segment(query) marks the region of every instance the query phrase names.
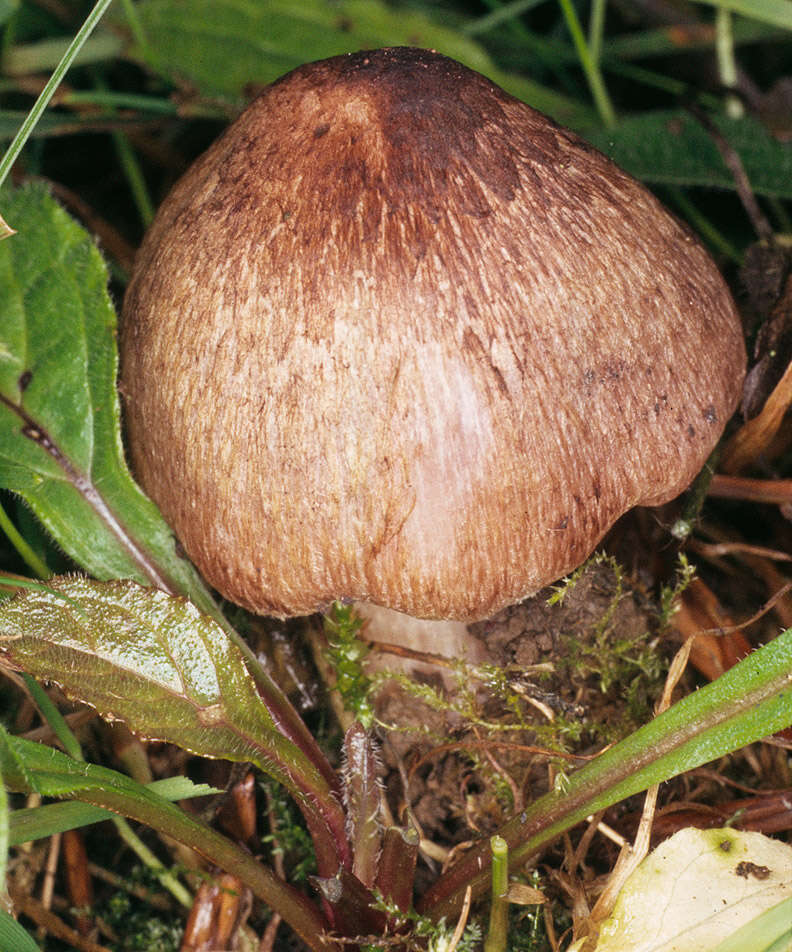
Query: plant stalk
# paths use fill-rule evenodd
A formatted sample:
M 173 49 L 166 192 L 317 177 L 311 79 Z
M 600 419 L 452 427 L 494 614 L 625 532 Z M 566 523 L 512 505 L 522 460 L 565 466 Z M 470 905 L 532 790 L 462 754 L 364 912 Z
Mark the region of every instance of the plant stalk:
M 18 156 L 80 50 L 110 5 L 113 0 L 98 0 L 80 29 L 69 45 L 64 55 L 30 111 L 0 162 L 0 186 L 2 186 Z
M 508 889 L 508 843 L 500 836 L 496 835 L 490 838 L 491 864 L 491 906 L 488 933 L 484 945 L 484 952 L 506 952 L 508 935 L 508 913 L 509 905 L 507 897 Z
M 609 98 L 598 62 L 594 59 L 588 45 L 575 9 L 572 0 L 559 0 L 559 2 L 593 98 L 601 119 L 606 128 L 613 128 L 616 123 L 615 111 Z

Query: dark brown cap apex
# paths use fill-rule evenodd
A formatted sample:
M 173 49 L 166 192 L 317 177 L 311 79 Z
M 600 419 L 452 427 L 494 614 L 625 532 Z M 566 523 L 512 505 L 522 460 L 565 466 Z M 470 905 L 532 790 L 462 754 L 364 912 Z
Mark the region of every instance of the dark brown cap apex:
M 745 357 L 739 322 L 726 287 L 706 253 L 644 188 L 578 139 L 460 64 L 424 50 L 394 49 L 354 54 L 301 67 L 268 88 L 172 191 L 143 245 L 125 304 L 122 355 L 130 445 L 135 470 L 208 580 L 229 598 L 261 613 L 304 614 L 340 597 L 367 600 L 422 617 L 482 618 L 571 570 L 586 557 L 616 518 L 634 505 L 661 503 L 683 490 L 707 458 L 739 396 Z

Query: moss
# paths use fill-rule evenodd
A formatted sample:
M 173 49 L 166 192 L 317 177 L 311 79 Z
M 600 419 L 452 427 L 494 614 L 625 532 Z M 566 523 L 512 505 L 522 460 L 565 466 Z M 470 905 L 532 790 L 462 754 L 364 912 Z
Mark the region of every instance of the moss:
M 109 945 L 116 952 L 149 952 L 155 948 L 158 952 L 178 952 L 180 947 L 185 924 L 178 913 L 169 916 L 163 913 L 157 913 L 149 905 L 125 892 L 118 891 L 108 898 L 106 902 L 96 907 L 95 914 L 105 922 L 119 938 L 118 942 Z M 138 866 L 133 872 L 133 877 L 137 880 L 143 875 Z

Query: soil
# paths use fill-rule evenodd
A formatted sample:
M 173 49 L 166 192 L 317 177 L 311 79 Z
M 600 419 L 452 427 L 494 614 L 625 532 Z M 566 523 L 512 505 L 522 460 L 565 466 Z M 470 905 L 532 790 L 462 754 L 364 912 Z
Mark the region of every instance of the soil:
M 377 717 L 390 728 L 381 730 L 386 791 L 396 820 L 406 822 L 408 813 L 426 838 L 448 850 L 474 836 L 490 833 L 509 816 L 548 789 L 554 773 L 627 733 L 640 721 L 639 707 L 649 709 L 662 684 L 663 656 L 656 630 L 657 609 L 637 586 L 630 586 L 614 563 L 606 559 L 592 562 L 562 593 L 550 589 L 469 628 L 486 646 L 493 665 L 473 669 L 455 668 L 456 689 L 446 669 L 435 675 L 385 681 L 377 697 Z

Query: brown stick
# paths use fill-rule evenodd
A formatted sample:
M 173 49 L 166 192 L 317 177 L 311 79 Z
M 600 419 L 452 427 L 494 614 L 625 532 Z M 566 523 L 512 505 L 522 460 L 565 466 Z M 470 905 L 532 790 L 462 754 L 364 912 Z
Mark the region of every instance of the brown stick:
M 709 489 L 710 496 L 779 505 L 792 504 L 792 479 L 767 480 L 717 474 L 712 479 Z

